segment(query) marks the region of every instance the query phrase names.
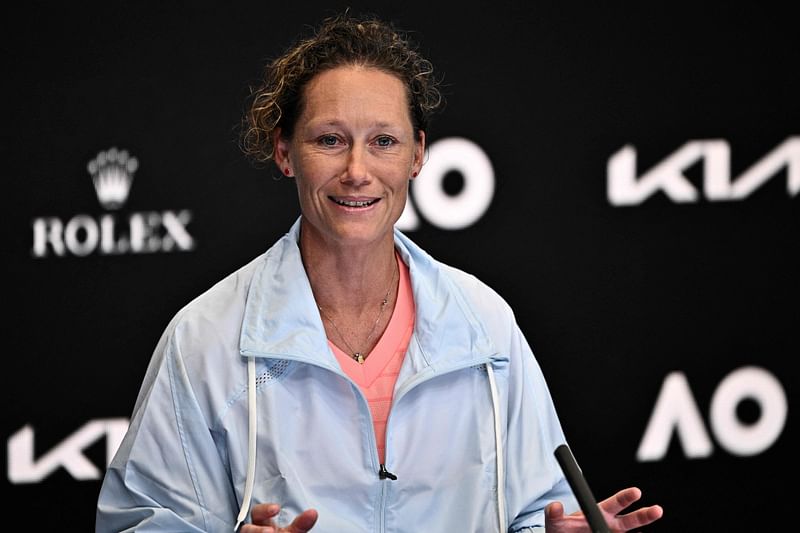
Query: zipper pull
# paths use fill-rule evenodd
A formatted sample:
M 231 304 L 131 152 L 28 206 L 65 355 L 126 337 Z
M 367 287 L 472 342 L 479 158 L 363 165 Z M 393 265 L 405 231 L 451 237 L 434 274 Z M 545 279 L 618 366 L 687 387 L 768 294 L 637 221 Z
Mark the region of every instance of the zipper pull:
M 397 480 L 397 476 L 390 472 L 386 470 L 386 468 L 384 464 L 380 464 L 379 477 L 381 479 L 386 479 Z

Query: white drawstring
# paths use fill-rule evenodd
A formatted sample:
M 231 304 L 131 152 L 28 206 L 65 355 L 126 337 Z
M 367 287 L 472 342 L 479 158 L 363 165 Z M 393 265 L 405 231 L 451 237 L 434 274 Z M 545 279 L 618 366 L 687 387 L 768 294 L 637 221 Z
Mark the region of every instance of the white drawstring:
M 256 382 L 255 367 L 255 361 L 254 357 L 248 357 L 248 364 L 248 460 L 245 487 L 242 503 L 234 530 L 235 533 L 247 517 L 252 496 L 255 473 L 256 440 L 257 432 Z
M 252 496 L 255 473 L 255 463 L 257 428 L 256 382 L 255 369 L 255 361 L 253 357 L 248 357 L 248 460 L 245 487 L 242 503 L 234 529 L 235 533 L 247 517 Z M 494 375 L 491 363 L 487 363 L 486 367 L 490 385 L 493 408 L 496 455 L 498 518 L 501 532 L 507 531 L 505 510 L 504 477 L 504 460 L 498 396 Z
M 496 384 L 493 369 L 490 363 L 486 363 L 487 370 L 491 391 L 494 419 L 494 428 L 496 444 L 497 496 L 498 514 L 499 524 L 501 533 L 507 532 L 505 505 L 505 497 L 504 488 L 505 486 L 504 461 L 499 404 Z

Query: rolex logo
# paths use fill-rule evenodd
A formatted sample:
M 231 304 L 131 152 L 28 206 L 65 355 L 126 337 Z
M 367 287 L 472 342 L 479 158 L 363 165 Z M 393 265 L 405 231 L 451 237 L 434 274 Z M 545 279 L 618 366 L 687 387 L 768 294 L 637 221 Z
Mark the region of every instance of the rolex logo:
M 195 249 L 195 241 L 188 228 L 194 214 L 189 209 L 148 211 L 125 210 L 113 212 L 109 210 L 119 210 L 127 201 L 134 174 L 138 168 L 139 162 L 126 151 L 113 147 L 98 153 L 96 157 L 87 163 L 86 168 L 91 176 L 99 203 L 107 211 L 98 215 L 79 213 L 65 220 L 56 216 L 35 217 L 32 222 L 33 244 L 31 252 L 37 258 L 73 256 L 143 254 L 189 251 Z
M 92 177 L 98 200 L 103 207 L 110 210 L 118 209 L 126 202 L 134 175 L 138 167 L 138 161 L 135 157 L 131 157 L 126 150 L 120 150 L 113 147 L 108 150 L 99 152 L 96 158 L 91 160 L 87 165 L 87 169 Z

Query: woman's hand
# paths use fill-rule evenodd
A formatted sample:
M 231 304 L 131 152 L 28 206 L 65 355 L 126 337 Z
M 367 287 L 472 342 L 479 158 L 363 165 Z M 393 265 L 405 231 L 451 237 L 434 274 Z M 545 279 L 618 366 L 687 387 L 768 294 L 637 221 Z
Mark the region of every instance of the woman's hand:
M 312 529 L 318 518 L 318 514 L 316 510 L 310 509 L 305 511 L 299 515 L 285 528 L 278 526 L 273 520 L 280 511 L 280 505 L 273 503 L 255 504 L 251 510 L 252 523 L 243 525 L 240 530 L 240 533 L 305 533 Z
M 635 487 L 629 487 L 604 500 L 598 504 L 609 528 L 614 533 L 621 533 L 645 526 L 661 518 L 664 510 L 658 505 L 644 507 L 623 515 L 618 514 L 642 497 L 641 490 Z M 591 533 L 591 530 L 581 511 L 565 516 L 563 506 L 560 502 L 553 502 L 545 508 L 545 530 L 549 533 Z

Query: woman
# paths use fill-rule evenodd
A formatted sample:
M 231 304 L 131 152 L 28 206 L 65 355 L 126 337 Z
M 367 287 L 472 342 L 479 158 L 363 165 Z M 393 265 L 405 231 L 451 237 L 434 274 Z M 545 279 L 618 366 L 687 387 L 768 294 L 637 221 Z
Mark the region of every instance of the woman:
M 284 175 L 296 180 L 301 215 L 288 233 L 264 254 L 208 290 L 176 315 L 159 342 L 136 404 L 130 429 L 107 472 L 98 502 L 97 531 L 219 531 L 264 532 L 457 531 L 462 532 L 523 531 L 546 525 L 547 531 L 591 531 L 580 514 L 566 515 L 577 506 L 552 452 L 565 439 L 543 376 L 506 302 L 472 275 L 439 263 L 393 227 L 406 203 L 409 183 L 423 167 L 428 120 L 441 101 L 431 66 L 389 23 L 345 15 L 326 20 L 313 36 L 299 42 L 268 66 L 263 85 L 254 94 L 242 146 L 258 161 L 273 161 Z M 643 526 L 661 517 L 657 505 L 617 516 L 641 495 L 632 487 L 601 503 L 614 532 Z

